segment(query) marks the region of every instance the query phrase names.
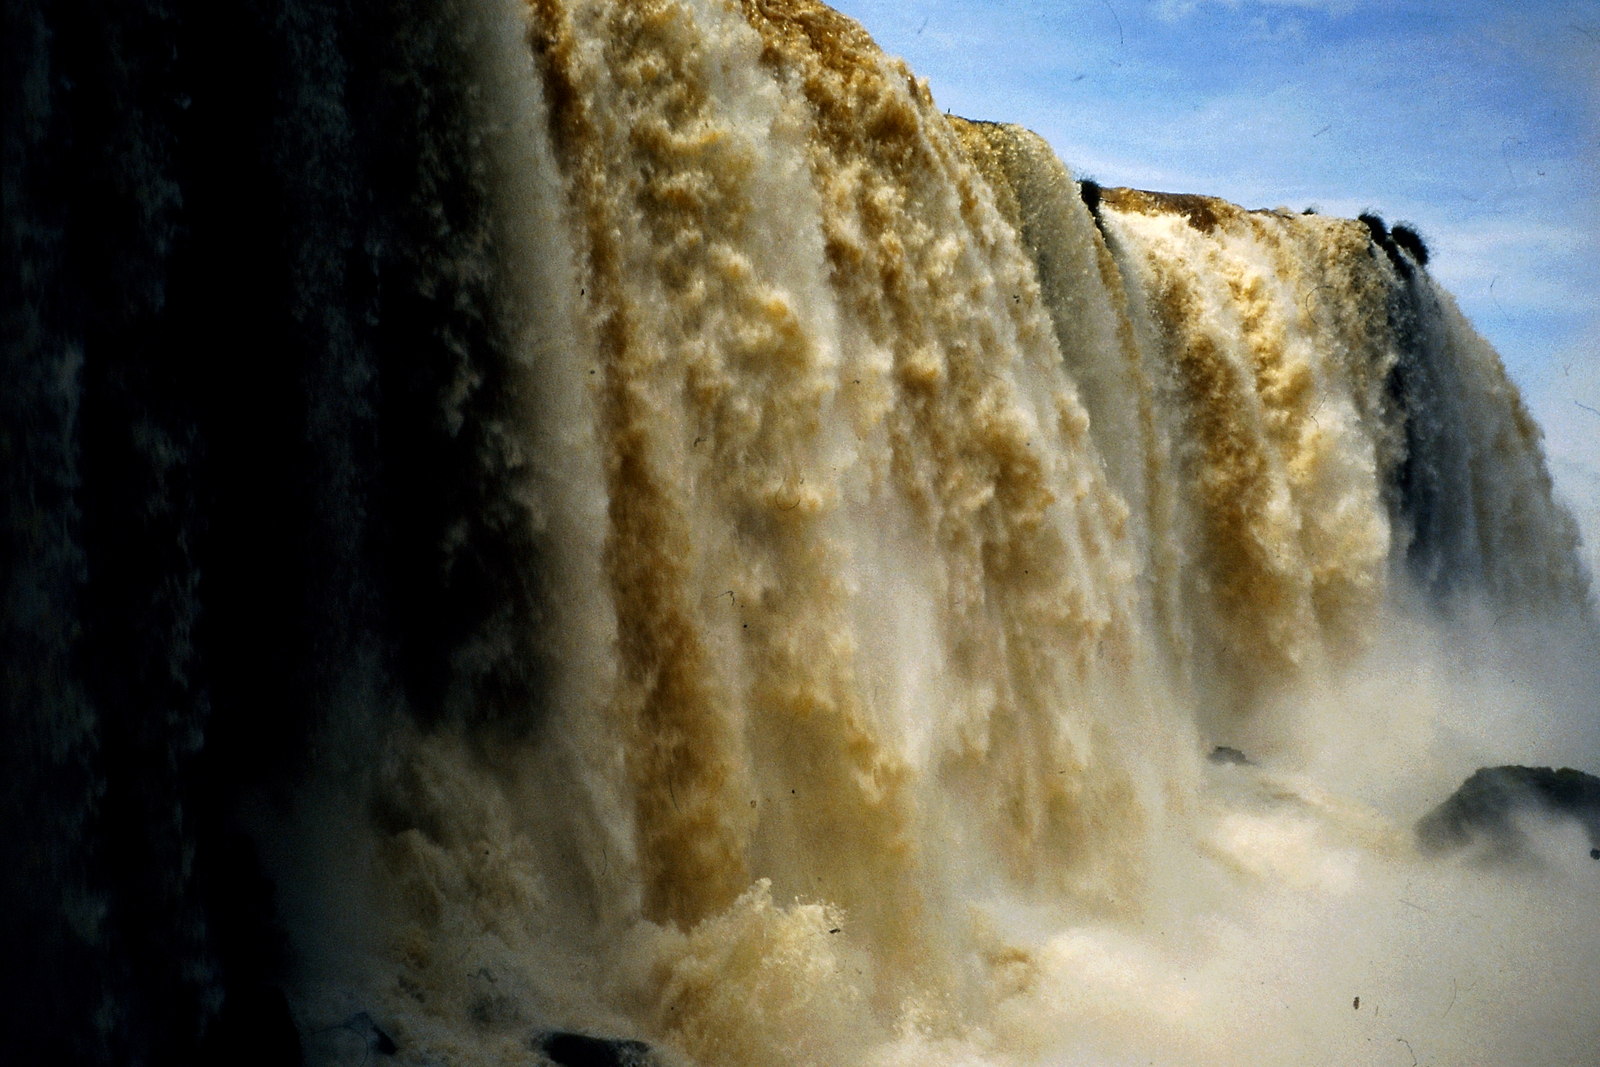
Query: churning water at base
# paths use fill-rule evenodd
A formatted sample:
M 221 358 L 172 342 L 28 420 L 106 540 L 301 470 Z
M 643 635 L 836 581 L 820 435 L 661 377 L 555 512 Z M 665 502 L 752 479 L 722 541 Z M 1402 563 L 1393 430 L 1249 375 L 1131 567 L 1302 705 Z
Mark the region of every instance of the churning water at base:
M 156 5 L 87 25 L 40 5 L 19 10 L 6 143 L 8 268 L 21 299 L 8 327 L 7 498 L 6 672 L 20 740 L 7 758 L 7 905 L 33 929 L 14 958 L 34 976 L 22 1048 L 98 1062 L 537 1063 L 550 1030 L 646 1041 L 661 1064 L 1573 1064 L 1600 1048 L 1599 873 L 1576 822 L 1538 823 L 1515 860 L 1422 856 L 1410 827 L 1481 764 L 1600 765 L 1600 641 L 1572 521 L 1552 499 L 1536 428 L 1496 357 L 1408 248 L 1376 223 L 1241 208 L 1203 196 L 1083 189 L 1040 140 L 1020 128 L 946 118 L 923 85 L 848 20 L 808 0 L 482 1 L 369 17 L 308 1 L 270 16 Z

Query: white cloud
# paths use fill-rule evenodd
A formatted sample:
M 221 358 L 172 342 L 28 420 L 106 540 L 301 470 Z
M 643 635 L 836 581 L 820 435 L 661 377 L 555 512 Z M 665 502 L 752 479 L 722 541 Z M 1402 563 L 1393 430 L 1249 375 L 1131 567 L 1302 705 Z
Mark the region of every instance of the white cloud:
M 1591 264 L 1600 254 L 1593 235 L 1540 220 L 1537 216 L 1506 216 L 1475 220 L 1454 220 L 1425 234 L 1436 257 L 1431 271 L 1460 298 L 1499 304 L 1501 312 L 1528 312 L 1570 315 L 1581 313 L 1600 315 L 1600 295 L 1595 290 L 1596 272 Z

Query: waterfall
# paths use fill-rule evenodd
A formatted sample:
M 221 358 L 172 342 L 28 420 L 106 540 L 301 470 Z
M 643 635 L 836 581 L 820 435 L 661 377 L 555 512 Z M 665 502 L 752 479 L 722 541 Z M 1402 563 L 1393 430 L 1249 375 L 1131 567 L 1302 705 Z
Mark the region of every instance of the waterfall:
M 1495 354 L 1426 270 L 1426 253 L 1382 224 L 1083 183 L 1028 130 L 955 118 L 854 22 L 811 0 L 447 0 L 403 6 L 36 3 L 7 12 L 4 484 L 5 864 L 18 1055 L 69 1062 L 569 1063 L 549 1032 L 628 1040 L 586 1054 L 705 1065 L 1405 1062 L 1580 1063 L 1600 1041 L 1593 871 L 1568 822 L 1534 826 L 1535 855 L 1505 863 L 1423 855 L 1410 827 L 1481 764 L 1546 762 L 1600 771 L 1600 635 L 1574 523 L 1553 497 L 1536 426 Z

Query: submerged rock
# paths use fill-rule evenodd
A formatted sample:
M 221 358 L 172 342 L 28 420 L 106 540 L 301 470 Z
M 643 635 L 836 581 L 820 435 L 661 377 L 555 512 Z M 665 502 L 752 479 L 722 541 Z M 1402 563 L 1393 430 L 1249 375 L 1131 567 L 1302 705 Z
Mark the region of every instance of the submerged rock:
M 1452 796 L 1417 822 L 1418 841 L 1424 851 L 1436 853 L 1460 848 L 1482 839 L 1498 852 L 1514 854 L 1522 850 L 1522 834 L 1516 824 L 1517 815 L 1536 814 L 1571 817 L 1584 826 L 1592 846 L 1600 847 L 1600 777 L 1569 768 L 1503 766 L 1479 768 Z
M 647 1044 L 639 1040 L 602 1038 L 570 1032 L 548 1031 L 534 1035 L 531 1044 L 535 1049 L 542 1052 L 546 1058 L 562 1067 L 658 1067 L 658 1063 Z

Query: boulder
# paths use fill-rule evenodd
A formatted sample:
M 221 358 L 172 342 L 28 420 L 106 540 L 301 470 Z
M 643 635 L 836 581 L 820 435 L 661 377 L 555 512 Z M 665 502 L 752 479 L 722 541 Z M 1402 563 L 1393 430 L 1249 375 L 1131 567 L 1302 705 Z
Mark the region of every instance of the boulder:
M 1585 828 L 1591 845 L 1600 848 L 1600 777 L 1569 768 L 1511 766 L 1483 767 L 1472 774 L 1454 794 L 1418 822 L 1416 829 L 1420 847 L 1427 852 L 1437 853 L 1455 850 L 1477 841 L 1485 842 L 1496 852 L 1510 855 L 1522 851 L 1522 834 L 1517 825 L 1518 815 L 1537 814 L 1575 819 Z

